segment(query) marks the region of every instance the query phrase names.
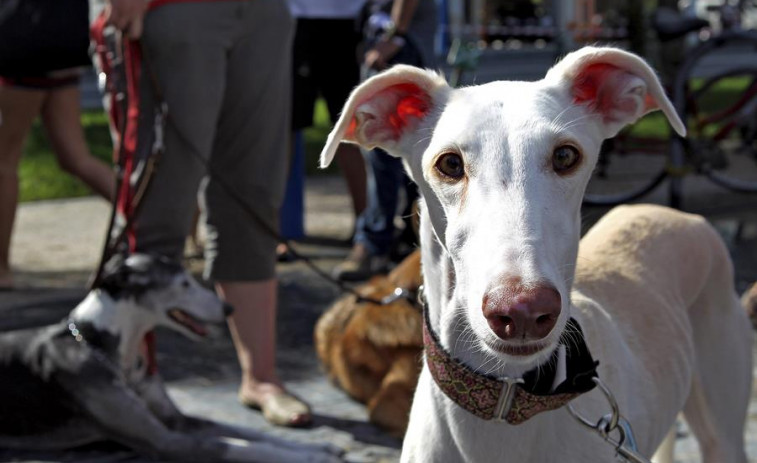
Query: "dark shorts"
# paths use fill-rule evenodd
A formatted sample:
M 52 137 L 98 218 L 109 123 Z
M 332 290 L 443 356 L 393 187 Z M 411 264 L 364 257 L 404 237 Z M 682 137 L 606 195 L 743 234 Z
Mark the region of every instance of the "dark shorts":
M 20 0 L 16 1 L 0 0 L 0 75 L 8 78 L 19 79 L 23 78 L 36 79 L 48 76 L 54 71 L 65 70 L 89 65 L 89 20 L 87 0 Z
M 297 22 L 293 51 L 293 103 L 292 126 L 293 130 L 299 130 L 311 126 L 313 122 L 314 104 L 319 95 L 326 100 L 331 121 L 335 122 L 352 89 L 359 83 L 360 75 L 357 57 L 357 47 L 361 37 L 356 28 L 355 21 L 351 19 L 320 19 L 300 18 Z
M 0 75 L 0 86 L 42 90 L 52 90 L 71 86 L 75 86 L 79 84 L 81 76 L 81 72 L 77 72 L 68 75 L 56 77 L 50 76 L 33 76 L 13 77 Z

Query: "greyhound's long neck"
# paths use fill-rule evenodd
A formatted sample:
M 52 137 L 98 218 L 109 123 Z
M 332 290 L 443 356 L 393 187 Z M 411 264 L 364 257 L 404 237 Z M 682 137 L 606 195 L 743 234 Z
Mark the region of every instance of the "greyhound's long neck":
M 153 328 L 153 324 L 143 316 L 144 312 L 138 307 L 132 298 L 124 298 L 114 299 L 106 292 L 102 290 L 92 290 L 86 297 L 71 313 L 70 317 L 76 324 L 89 324 L 95 333 L 103 333 L 114 337 L 117 341 L 117 360 L 123 368 L 129 368 L 136 362 L 136 358 L 139 352 L 139 346 L 146 333 Z M 96 342 L 90 336 L 87 341 L 93 344 Z
M 449 305 L 453 303 L 452 298 L 455 282 L 455 275 L 452 262 L 434 232 L 428 214 L 422 209 L 420 225 L 423 282 L 424 286 L 424 295 L 426 302 L 426 313 L 429 318 L 430 325 L 442 341 L 442 345 L 449 346 L 453 334 L 446 332 L 445 326 L 454 326 L 454 324 L 446 323 L 442 318 L 451 314 L 458 314 L 459 311 L 447 310 Z

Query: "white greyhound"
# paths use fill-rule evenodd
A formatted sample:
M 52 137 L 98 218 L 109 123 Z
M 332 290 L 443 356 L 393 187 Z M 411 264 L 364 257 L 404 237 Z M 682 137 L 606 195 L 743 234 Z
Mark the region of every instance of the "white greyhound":
M 618 49 L 587 47 L 565 56 L 540 82 L 497 82 L 454 90 L 436 73 L 399 65 L 365 82 L 353 92 L 322 153 L 321 163 L 328 166 L 340 141 L 381 148 L 401 158 L 422 193 L 421 246 L 427 310 L 426 354 L 401 455 L 404 462 L 607 462 L 615 459 L 615 449 L 572 417 L 565 404 L 594 422 L 611 410 L 605 395 L 592 385 L 597 374 L 617 400 L 622 414 L 633 425 L 639 453 L 648 459 L 663 442 L 670 443 L 676 417 L 681 411 L 698 439 L 706 463 L 746 462 L 743 433 L 751 382 L 752 330 L 734 292 L 732 264 L 720 238 L 702 218 L 655 206 L 622 207 L 607 215 L 579 244 L 582 197 L 603 141 L 651 110 L 661 109 L 677 133 L 685 135 L 685 129 L 651 68 L 641 58 Z M 657 457 L 672 459 L 670 451 Z

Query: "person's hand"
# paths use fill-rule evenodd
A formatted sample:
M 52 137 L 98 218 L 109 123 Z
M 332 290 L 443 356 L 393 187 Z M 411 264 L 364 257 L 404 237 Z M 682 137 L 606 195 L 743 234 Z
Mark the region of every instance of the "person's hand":
M 110 0 L 109 4 L 106 11 L 106 24 L 110 24 L 124 32 L 128 38 L 134 40 L 139 38 L 142 32 L 143 18 L 149 3 L 145 0 Z
M 390 40 L 381 40 L 375 44 L 375 46 L 366 52 L 364 58 L 364 63 L 368 68 L 376 70 L 382 70 L 387 68 L 389 61 L 398 53 L 402 46 Z

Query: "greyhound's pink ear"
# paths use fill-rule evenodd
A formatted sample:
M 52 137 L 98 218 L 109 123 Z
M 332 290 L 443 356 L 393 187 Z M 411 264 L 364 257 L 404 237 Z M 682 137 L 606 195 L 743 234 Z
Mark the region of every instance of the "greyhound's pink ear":
M 601 116 L 606 128 L 605 134 L 608 138 L 614 136 L 622 128 L 649 112 L 659 109 L 665 114 L 674 130 L 683 137 L 687 131 L 670 101 L 666 96 L 658 78 L 652 69 L 639 57 L 631 53 L 615 48 L 586 47 L 569 54 L 549 71 L 544 79 L 569 87 L 574 103 L 586 105 L 594 112 Z
M 443 78 L 435 73 L 410 66 L 398 65 L 365 81 L 353 91 L 342 112 L 339 120 L 330 134 L 322 151 L 320 161 L 321 167 L 327 167 L 333 159 L 337 146 L 343 141 L 354 143 L 369 149 L 380 147 L 391 153 L 402 141 L 430 112 L 449 87 Z

